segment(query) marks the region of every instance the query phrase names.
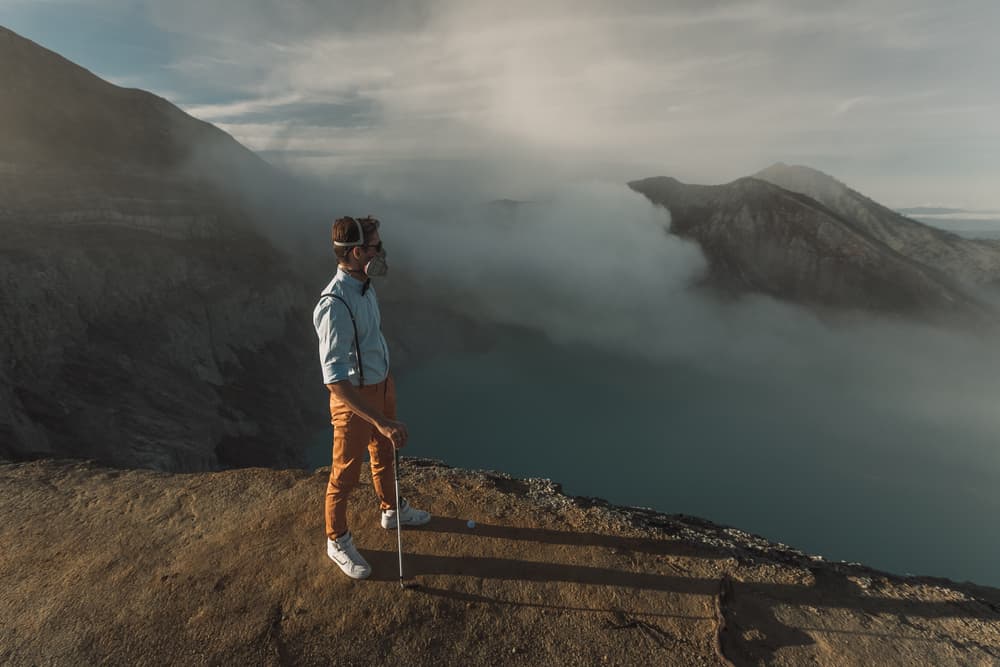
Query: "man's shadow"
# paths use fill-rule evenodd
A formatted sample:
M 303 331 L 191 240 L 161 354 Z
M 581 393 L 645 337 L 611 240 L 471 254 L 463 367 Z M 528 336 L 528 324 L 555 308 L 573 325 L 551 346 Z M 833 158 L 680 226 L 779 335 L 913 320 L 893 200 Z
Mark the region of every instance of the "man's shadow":
M 468 527 L 467 522 L 456 518 L 435 516 L 431 523 L 420 528 L 421 531 L 458 534 L 464 537 L 527 541 L 545 544 L 604 548 L 614 552 L 637 552 L 658 555 L 690 556 L 697 553 L 696 548 L 680 540 L 639 538 L 570 531 L 562 531 L 547 529 L 514 527 L 483 523 L 476 523 L 473 528 Z M 703 558 L 725 559 L 727 555 L 706 556 L 699 554 Z M 664 534 L 670 536 L 670 531 L 665 529 Z
M 584 565 L 573 565 L 491 557 L 416 554 L 403 551 L 406 577 L 441 576 L 528 582 L 582 584 L 715 597 L 719 640 L 728 657 L 756 660 L 770 656 L 781 647 L 813 644 L 813 639 L 802 630 L 783 624 L 773 611 L 779 604 L 850 610 L 874 616 L 880 614 L 905 615 L 929 618 L 974 618 L 986 621 L 1000 621 L 1000 598 L 985 603 L 918 602 L 861 595 L 845 577 L 820 567 L 812 568 L 817 586 L 774 583 L 745 583 L 728 579 L 639 572 Z M 623 555 L 633 552 L 701 558 L 723 558 L 727 556 L 704 556 L 699 548 L 679 540 L 634 538 L 568 531 L 481 524 L 469 529 L 464 521 L 449 517 L 436 517 L 429 525 L 416 529 L 422 532 L 455 533 L 471 539 L 487 538 L 584 547 L 602 547 Z M 622 619 L 622 609 L 577 607 L 497 598 L 477 594 L 423 586 L 416 589 L 421 593 L 460 601 L 585 612 L 603 612 Z M 374 570 L 373 580 L 394 581 L 398 567 L 396 551 L 364 551 Z M 737 606 L 754 612 L 757 627 L 765 630 L 763 639 L 742 639 L 733 611 Z M 712 617 L 686 616 L 649 611 L 629 611 L 627 616 L 649 618 L 681 618 L 709 621 Z M 921 637 L 878 635 L 887 639 L 929 641 Z M 614 627 L 650 627 L 642 620 Z

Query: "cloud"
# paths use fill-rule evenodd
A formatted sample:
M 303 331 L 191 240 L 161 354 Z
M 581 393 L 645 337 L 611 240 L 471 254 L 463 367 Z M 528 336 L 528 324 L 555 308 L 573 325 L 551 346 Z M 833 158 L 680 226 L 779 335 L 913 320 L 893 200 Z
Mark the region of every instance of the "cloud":
M 278 109 L 283 109 L 302 100 L 303 96 L 297 93 L 293 93 L 274 98 L 257 98 L 217 104 L 195 105 L 185 105 L 185 111 L 198 118 L 211 122 L 217 122 L 232 118 L 240 118 Z
M 408 155 L 503 162 L 514 172 L 531 166 L 539 154 L 558 155 L 563 164 L 605 165 L 607 177 L 624 178 L 665 172 L 696 181 L 720 182 L 738 177 L 778 158 L 843 165 L 854 151 L 860 160 L 891 160 L 899 147 L 930 146 L 973 133 L 968 123 L 953 125 L 950 116 L 929 118 L 913 100 L 932 92 L 939 99 L 973 96 L 988 107 L 998 95 L 973 83 L 982 53 L 975 39 L 957 42 L 958 29 L 978 30 L 953 11 L 904 2 L 875 7 L 860 3 L 821 9 L 779 2 L 719 3 L 707 8 L 690 4 L 667 8 L 635 2 L 613 10 L 597 3 L 572 6 L 558 2 L 530 10 L 484 3 L 431 3 L 397 15 L 393 5 L 361 14 L 295 6 L 252 51 L 241 40 L 262 35 L 257 19 L 275 16 L 270 4 L 222 28 L 221 61 L 237 61 L 236 76 L 262 103 L 240 102 L 261 123 L 269 107 L 279 127 L 286 109 L 269 101 L 297 97 L 319 104 L 336 104 L 347 98 L 367 102 L 362 125 L 370 126 L 372 143 L 395 144 L 399 149 L 379 151 L 395 161 L 407 145 Z M 180 11 L 165 6 L 157 14 L 175 29 Z M 486 196 L 519 196 L 500 181 Z M 314 132 L 304 125 L 285 133 L 306 140 Z M 203 9 L 185 19 L 204 26 Z M 838 176 L 851 180 L 851 171 L 842 167 Z M 338 168 L 350 168 L 339 151 Z M 544 168 L 535 177 L 550 181 Z M 373 169 L 370 158 L 358 168 Z M 519 161 L 518 148 L 529 157 Z M 556 170 L 560 177 L 574 169 Z
M 857 106 L 875 101 L 873 98 L 866 96 L 862 96 L 858 97 L 854 97 L 846 100 L 839 104 L 834 111 L 834 115 L 842 115 L 848 112 Z
M 726 182 L 777 160 L 803 162 L 832 173 L 879 200 L 902 205 L 912 194 L 984 208 L 998 206 L 991 183 L 998 177 L 996 113 L 1000 92 L 982 83 L 1000 48 L 991 33 L 1000 5 L 961 1 L 945 7 L 930 1 L 847 2 L 829 6 L 774 0 L 702 2 L 597 2 L 497 3 L 401 0 L 354 4 L 267 0 L 177 0 L 168 4 L 146 0 L 68 1 L 77 13 L 90 6 L 98 17 L 129 9 L 129 35 L 168 51 L 152 71 L 113 71 L 123 81 L 145 76 L 153 89 L 174 91 L 188 111 L 228 127 L 240 141 L 260 140 L 268 123 L 277 139 L 262 148 L 275 157 L 287 143 L 284 163 L 313 171 L 331 164 L 359 179 L 383 172 L 388 192 L 403 192 L 409 186 L 398 165 L 423 162 L 437 183 L 448 183 L 447 170 L 458 165 L 454 180 L 466 182 L 469 198 L 525 197 L 546 187 L 556 187 L 567 178 L 624 180 L 664 173 L 692 182 Z M 355 147 L 329 149 L 328 160 L 300 147 L 323 135 L 321 127 L 358 127 L 375 154 L 362 157 Z M 13 3 L 19 14 L 52 12 L 51 4 Z M 465 179 L 468 170 L 491 178 Z

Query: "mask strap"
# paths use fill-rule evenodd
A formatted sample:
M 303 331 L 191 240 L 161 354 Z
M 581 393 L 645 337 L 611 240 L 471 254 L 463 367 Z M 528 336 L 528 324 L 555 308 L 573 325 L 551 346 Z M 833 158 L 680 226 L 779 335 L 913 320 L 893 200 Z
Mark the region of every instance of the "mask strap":
M 358 241 L 354 242 L 342 242 L 334 241 L 333 244 L 337 247 L 350 247 L 363 246 L 365 243 L 363 228 L 359 220 L 351 218 L 354 220 L 358 233 Z

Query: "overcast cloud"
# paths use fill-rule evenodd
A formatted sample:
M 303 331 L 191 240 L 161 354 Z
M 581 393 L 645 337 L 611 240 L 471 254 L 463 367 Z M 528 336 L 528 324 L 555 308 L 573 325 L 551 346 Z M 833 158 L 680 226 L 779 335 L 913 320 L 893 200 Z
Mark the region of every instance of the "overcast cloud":
M 878 3 L 851 1 L 829 5 L 773 0 L 746 2 L 555 2 L 413 1 L 320 4 L 301 0 L 48 0 L 0 0 L 0 8 L 15 27 L 56 50 L 65 42 L 77 60 L 114 80 L 162 92 L 193 114 L 217 124 L 271 160 L 320 173 L 334 173 L 387 196 L 531 198 L 571 179 L 627 180 L 661 173 L 689 182 L 726 182 L 779 160 L 818 167 L 889 206 L 931 204 L 1000 209 L 995 187 L 1000 171 L 1000 90 L 994 85 L 1000 5 L 987 1 L 886 0 Z M 120 40 L 92 39 L 81 45 L 67 41 L 98 24 L 114 24 Z
M 171 66 L 189 78 L 228 83 L 233 101 L 221 104 L 184 103 L 191 113 L 217 123 L 254 148 L 314 170 L 350 172 L 392 196 L 439 190 L 443 182 L 490 197 L 530 197 L 565 179 L 602 177 L 622 179 L 665 173 L 691 182 L 724 182 L 779 160 L 811 164 L 892 205 L 935 202 L 982 208 L 995 206 L 994 185 L 1000 172 L 1000 95 L 989 75 L 1000 52 L 992 37 L 1000 14 L 994 2 L 847 2 L 830 8 L 794 2 L 639 3 L 612 8 L 605 3 L 497 3 L 471 2 L 378 3 L 367 9 L 320 8 L 301 2 L 184 1 L 151 5 L 151 19 L 172 37 L 177 56 Z

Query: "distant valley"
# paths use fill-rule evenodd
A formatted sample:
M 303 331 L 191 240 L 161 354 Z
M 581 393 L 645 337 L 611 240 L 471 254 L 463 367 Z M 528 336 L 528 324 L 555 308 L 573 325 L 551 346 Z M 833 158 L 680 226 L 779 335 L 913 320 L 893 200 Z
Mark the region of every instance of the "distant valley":
M 916 207 L 897 209 L 897 212 L 931 226 L 946 230 L 966 238 L 975 239 L 1000 240 L 1000 211 L 977 211 L 952 208 Z

